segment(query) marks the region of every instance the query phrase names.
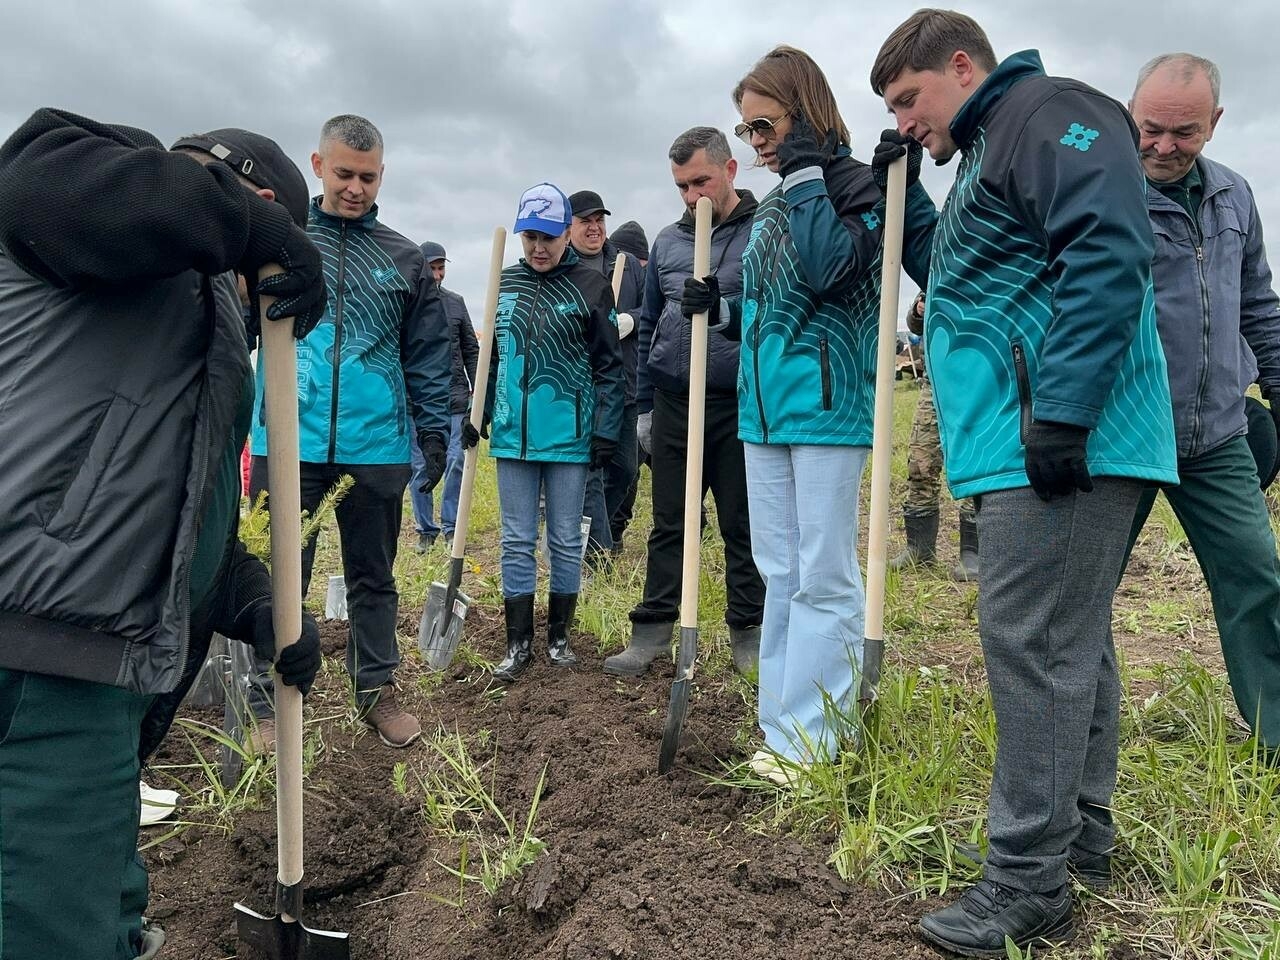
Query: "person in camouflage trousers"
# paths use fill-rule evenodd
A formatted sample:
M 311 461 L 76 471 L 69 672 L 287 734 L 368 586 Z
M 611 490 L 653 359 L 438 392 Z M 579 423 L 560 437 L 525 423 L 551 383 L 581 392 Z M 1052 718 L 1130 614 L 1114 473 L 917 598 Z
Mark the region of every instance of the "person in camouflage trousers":
M 890 561 L 890 566 L 896 569 L 935 561 L 943 461 L 938 426 L 931 385 L 926 369 L 919 385 L 919 398 L 913 418 L 908 451 L 908 488 L 903 511 L 907 544 L 904 550 Z M 972 499 L 967 497 L 959 503 L 960 557 L 952 569 L 952 578 L 959 581 L 977 581 L 979 574 L 976 516 Z M 923 352 L 924 294 L 921 290 L 908 308 L 906 320 L 909 331 L 921 338 L 919 349 Z

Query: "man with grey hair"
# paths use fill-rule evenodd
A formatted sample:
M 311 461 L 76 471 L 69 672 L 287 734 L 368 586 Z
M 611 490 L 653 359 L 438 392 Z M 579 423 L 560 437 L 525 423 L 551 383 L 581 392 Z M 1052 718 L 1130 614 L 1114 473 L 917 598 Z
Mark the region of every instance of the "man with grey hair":
M 662 229 L 652 244 L 639 323 L 637 375 L 638 435 L 642 447 L 651 455 L 653 526 L 649 539 L 643 599 L 630 614 L 634 629 L 627 649 L 605 660 L 605 673 L 633 677 L 645 673 L 653 659 L 669 648 L 678 614 L 681 585 L 689 373 L 689 328 L 680 311 L 684 281 L 692 275 L 695 204 L 704 195 L 713 201 L 712 271 L 718 278 L 722 296 L 736 295 L 741 289 L 741 266 L 757 203 L 750 191 L 733 188 L 737 167 L 723 132 L 711 127 L 695 127 L 678 136 L 669 152 L 673 179 L 686 208 L 682 219 Z M 703 490 L 712 490 L 725 547 L 728 623 L 734 667 L 743 673 L 756 665 L 765 589 L 752 558 L 743 445 L 738 438 L 737 381 L 740 345 L 715 331 L 708 339 L 704 440 Z
M 1259 215 L 1249 184 L 1238 173 L 1201 155 L 1222 114 L 1219 69 L 1210 61 L 1190 54 L 1176 53 L 1155 57 L 1141 69 L 1129 109 L 1139 130 L 1141 159 L 1148 182 L 1148 207 L 1156 244 L 1152 265 L 1159 332 L 1168 364 L 1177 442 L 1179 485 L 1164 488 L 1165 495 L 1186 532 L 1210 590 L 1224 658 L 1237 706 L 1266 751 L 1280 749 L 1280 563 L 1261 487 L 1274 475 L 1274 463 L 1256 463 L 1247 438 L 1247 403 L 1264 430 L 1273 429 L 1259 403 L 1243 396 L 1242 384 L 1250 383 L 1254 369 L 1275 418 L 1280 397 L 1280 303 L 1273 289 Z M 1152 486 L 1142 496 L 1131 532 L 1130 550 L 1153 505 L 1158 490 Z
M 390 747 L 405 747 L 420 735 L 420 722 L 397 705 L 393 679 L 399 660 L 396 633 L 398 597 L 393 571 L 406 485 L 410 478 L 410 422 L 426 463 L 423 492 L 435 486 L 444 472 L 450 427 L 449 406 L 451 354 L 447 320 L 439 288 L 417 245 L 379 222 L 376 199 L 383 175 L 383 138 L 375 126 L 360 116 L 340 115 L 325 123 L 311 166 L 322 183 L 322 194 L 312 200 L 307 233 L 322 252 L 330 297 L 325 319 L 299 344 L 298 369 L 302 508 L 313 512 L 325 494 L 345 473 L 356 483 L 336 507 L 350 624 L 346 658 L 362 720 Z M 260 387 L 253 417 L 251 496 L 265 487 L 267 448 Z M 251 698 L 258 719 L 258 747 L 274 738 L 262 681 Z M 303 549 L 303 591 L 309 585 L 315 550 L 314 540 Z

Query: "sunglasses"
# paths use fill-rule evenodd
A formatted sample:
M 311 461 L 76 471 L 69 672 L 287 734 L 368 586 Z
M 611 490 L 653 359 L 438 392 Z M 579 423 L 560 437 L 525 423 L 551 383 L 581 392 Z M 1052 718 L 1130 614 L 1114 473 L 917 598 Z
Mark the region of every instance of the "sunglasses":
M 762 117 L 738 123 L 734 129 L 735 135 L 745 143 L 751 145 L 752 134 L 758 133 L 766 140 L 776 139 L 778 132 L 775 125 L 781 122 L 785 115 L 774 120 Z

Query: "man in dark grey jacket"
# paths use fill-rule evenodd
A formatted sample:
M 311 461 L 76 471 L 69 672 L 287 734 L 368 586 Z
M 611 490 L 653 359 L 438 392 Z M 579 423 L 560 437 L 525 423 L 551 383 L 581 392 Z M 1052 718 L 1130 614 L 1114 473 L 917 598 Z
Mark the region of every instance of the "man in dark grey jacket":
M 201 662 L 214 628 L 274 657 L 269 576 L 237 539 L 241 450 L 249 427 L 253 384 L 234 270 L 253 282 L 264 264 L 280 262 L 287 272 L 258 286 L 278 299 L 268 317 L 292 317 L 295 336 L 303 337 L 323 314 L 325 296 L 320 255 L 306 236 L 306 181 L 274 142 L 240 129 L 183 138 L 170 153 L 149 133 L 46 109 L 35 112 L 0 148 L 0 496 L 6 506 L 0 518 L 0 935 L 4 957 L 47 956 L 80 960 L 151 955 L 157 939 L 142 929 L 147 873 L 137 856 L 139 763 L 155 745 Z M 318 631 L 304 610 L 302 640 L 287 647 L 276 666 L 281 679 L 306 691 L 320 663 Z
M 411 436 L 411 464 L 413 475 L 410 484 L 411 501 L 418 538 L 414 551 L 424 554 L 442 530 L 446 541 L 451 541 L 454 533 L 461 483 L 463 459 L 461 444 L 462 421 L 470 406 L 479 350 L 477 337 L 463 297 L 443 287 L 448 261 L 445 248 L 437 242 L 428 241 L 420 245 L 424 260 L 438 286 L 448 324 L 451 352 L 450 413 L 451 431 L 447 449 L 445 471 L 441 481 L 440 524 L 435 523 L 433 491 L 421 489 L 426 479 L 426 461 L 415 439 Z
M 1280 396 L 1280 302 L 1274 292 L 1258 213 L 1249 184 L 1236 172 L 1201 155 L 1221 115 L 1219 70 L 1212 62 L 1187 54 L 1166 54 L 1155 58 L 1141 69 L 1129 109 L 1139 129 L 1143 167 L 1148 179 L 1148 206 L 1156 243 L 1153 267 L 1159 333 L 1167 359 L 1177 441 L 1179 485 L 1163 490 L 1196 553 L 1210 591 L 1226 666 L 1239 710 L 1267 750 L 1280 749 L 1280 565 L 1255 462 L 1246 439 L 1245 401 L 1241 389 L 1254 365 L 1245 344 L 1256 358 L 1259 381 L 1275 417 Z M 1142 497 L 1132 530 L 1130 549 L 1149 513 L 1157 492 L 1153 487 Z
M 723 133 L 712 127 L 694 127 L 677 138 L 669 152 L 673 178 L 687 209 L 681 220 L 664 228 L 652 244 L 638 331 L 637 398 L 639 443 L 651 454 L 654 526 L 650 535 L 643 598 L 630 615 L 634 627 L 628 648 L 604 661 L 606 674 L 632 676 L 643 674 L 655 657 L 669 647 L 679 610 L 682 568 L 684 485 L 687 443 L 690 326 L 680 312 L 684 281 L 693 274 L 694 206 L 703 195 L 713 199 L 712 269 L 724 297 L 741 291 L 742 255 L 750 235 L 756 202 L 751 193 L 733 188 L 737 166 Z M 743 446 L 738 437 L 738 388 L 739 345 L 717 331 L 709 334 L 704 435 L 703 488 L 712 490 L 725 546 L 728 624 L 735 668 L 744 673 L 756 664 L 765 588 L 752 559 Z

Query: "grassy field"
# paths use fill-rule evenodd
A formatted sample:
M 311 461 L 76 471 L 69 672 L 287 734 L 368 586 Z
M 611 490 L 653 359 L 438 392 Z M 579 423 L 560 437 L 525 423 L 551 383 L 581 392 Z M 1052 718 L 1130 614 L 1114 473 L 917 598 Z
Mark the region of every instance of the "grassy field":
M 1070 957 L 1135 956 L 1280 958 L 1280 771 L 1261 762 L 1227 690 L 1208 597 L 1183 533 L 1161 498 L 1135 552 L 1129 575 L 1117 596 L 1114 629 L 1124 677 L 1119 781 L 1114 806 L 1119 835 L 1117 882 L 1105 896 L 1080 890 L 1087 932 L 1072 949 L 1036 955 Z M 754 780 L 737 758 L 727 758 L 718 782 L 757 792 L 763 798 L 752 824 L 763 836 L 794 835 L 828 846 L 830 866 L 844 878 L 883 888 L 895 898 L 945 894 L 977 877 L 976 869 L 955 854 L 955 843 L 983 836 L 986 796 L 994 753 L 995 729 L 977 640 L 976 586 L 953 583 L 946 575 L 956 552 L 955 509 L 944 503 L 940 565 L 889 577 L 886 602 L 887 654 L 879 701 L 869 729 L 868 748 L 803 774 L 799 790 L 781 790 Z M 647 471 L 643 471 L 635 518 L 619 562 L 585 582 L 578 622 L 608 652 L 624 646 L 629 629 L 627 613 L 640 597 L 644 572 L 644 539 L 650 526 Z M 700 619 L 702 683 L 722 683 L 751 703 L 755 689 L 731 673 L 724 624 L 723 554 L 712 522 L 704 541 Z M 477 606 L 494 610 L 501 602 L 497 544 L 498 514 L 492 459 L 482 458 L 478 474 L 467 586 Z M 431 580 L 444 578 L 448 558 L 440 545 L 422 557 L 411 552 L 412 527 L 406 503 L 406 523 L 397 568 L 404 609 L 419 609 Z M 899 385 L 895 405 L 894 504 L 900 503 L 906 476 L 905 450 L 917 390 L 909 380 Z M 320 531 L 320 557 L 310 603 L 321 609 L 325 575 L 340 569 L 331 521 Z M 757 733 L 743 728 L 741 745 L 754 744 Z M 901 539 L 896 507 L 892 550 Z M 413 637 L 405 636 L 406 656 L 415 656 Z

